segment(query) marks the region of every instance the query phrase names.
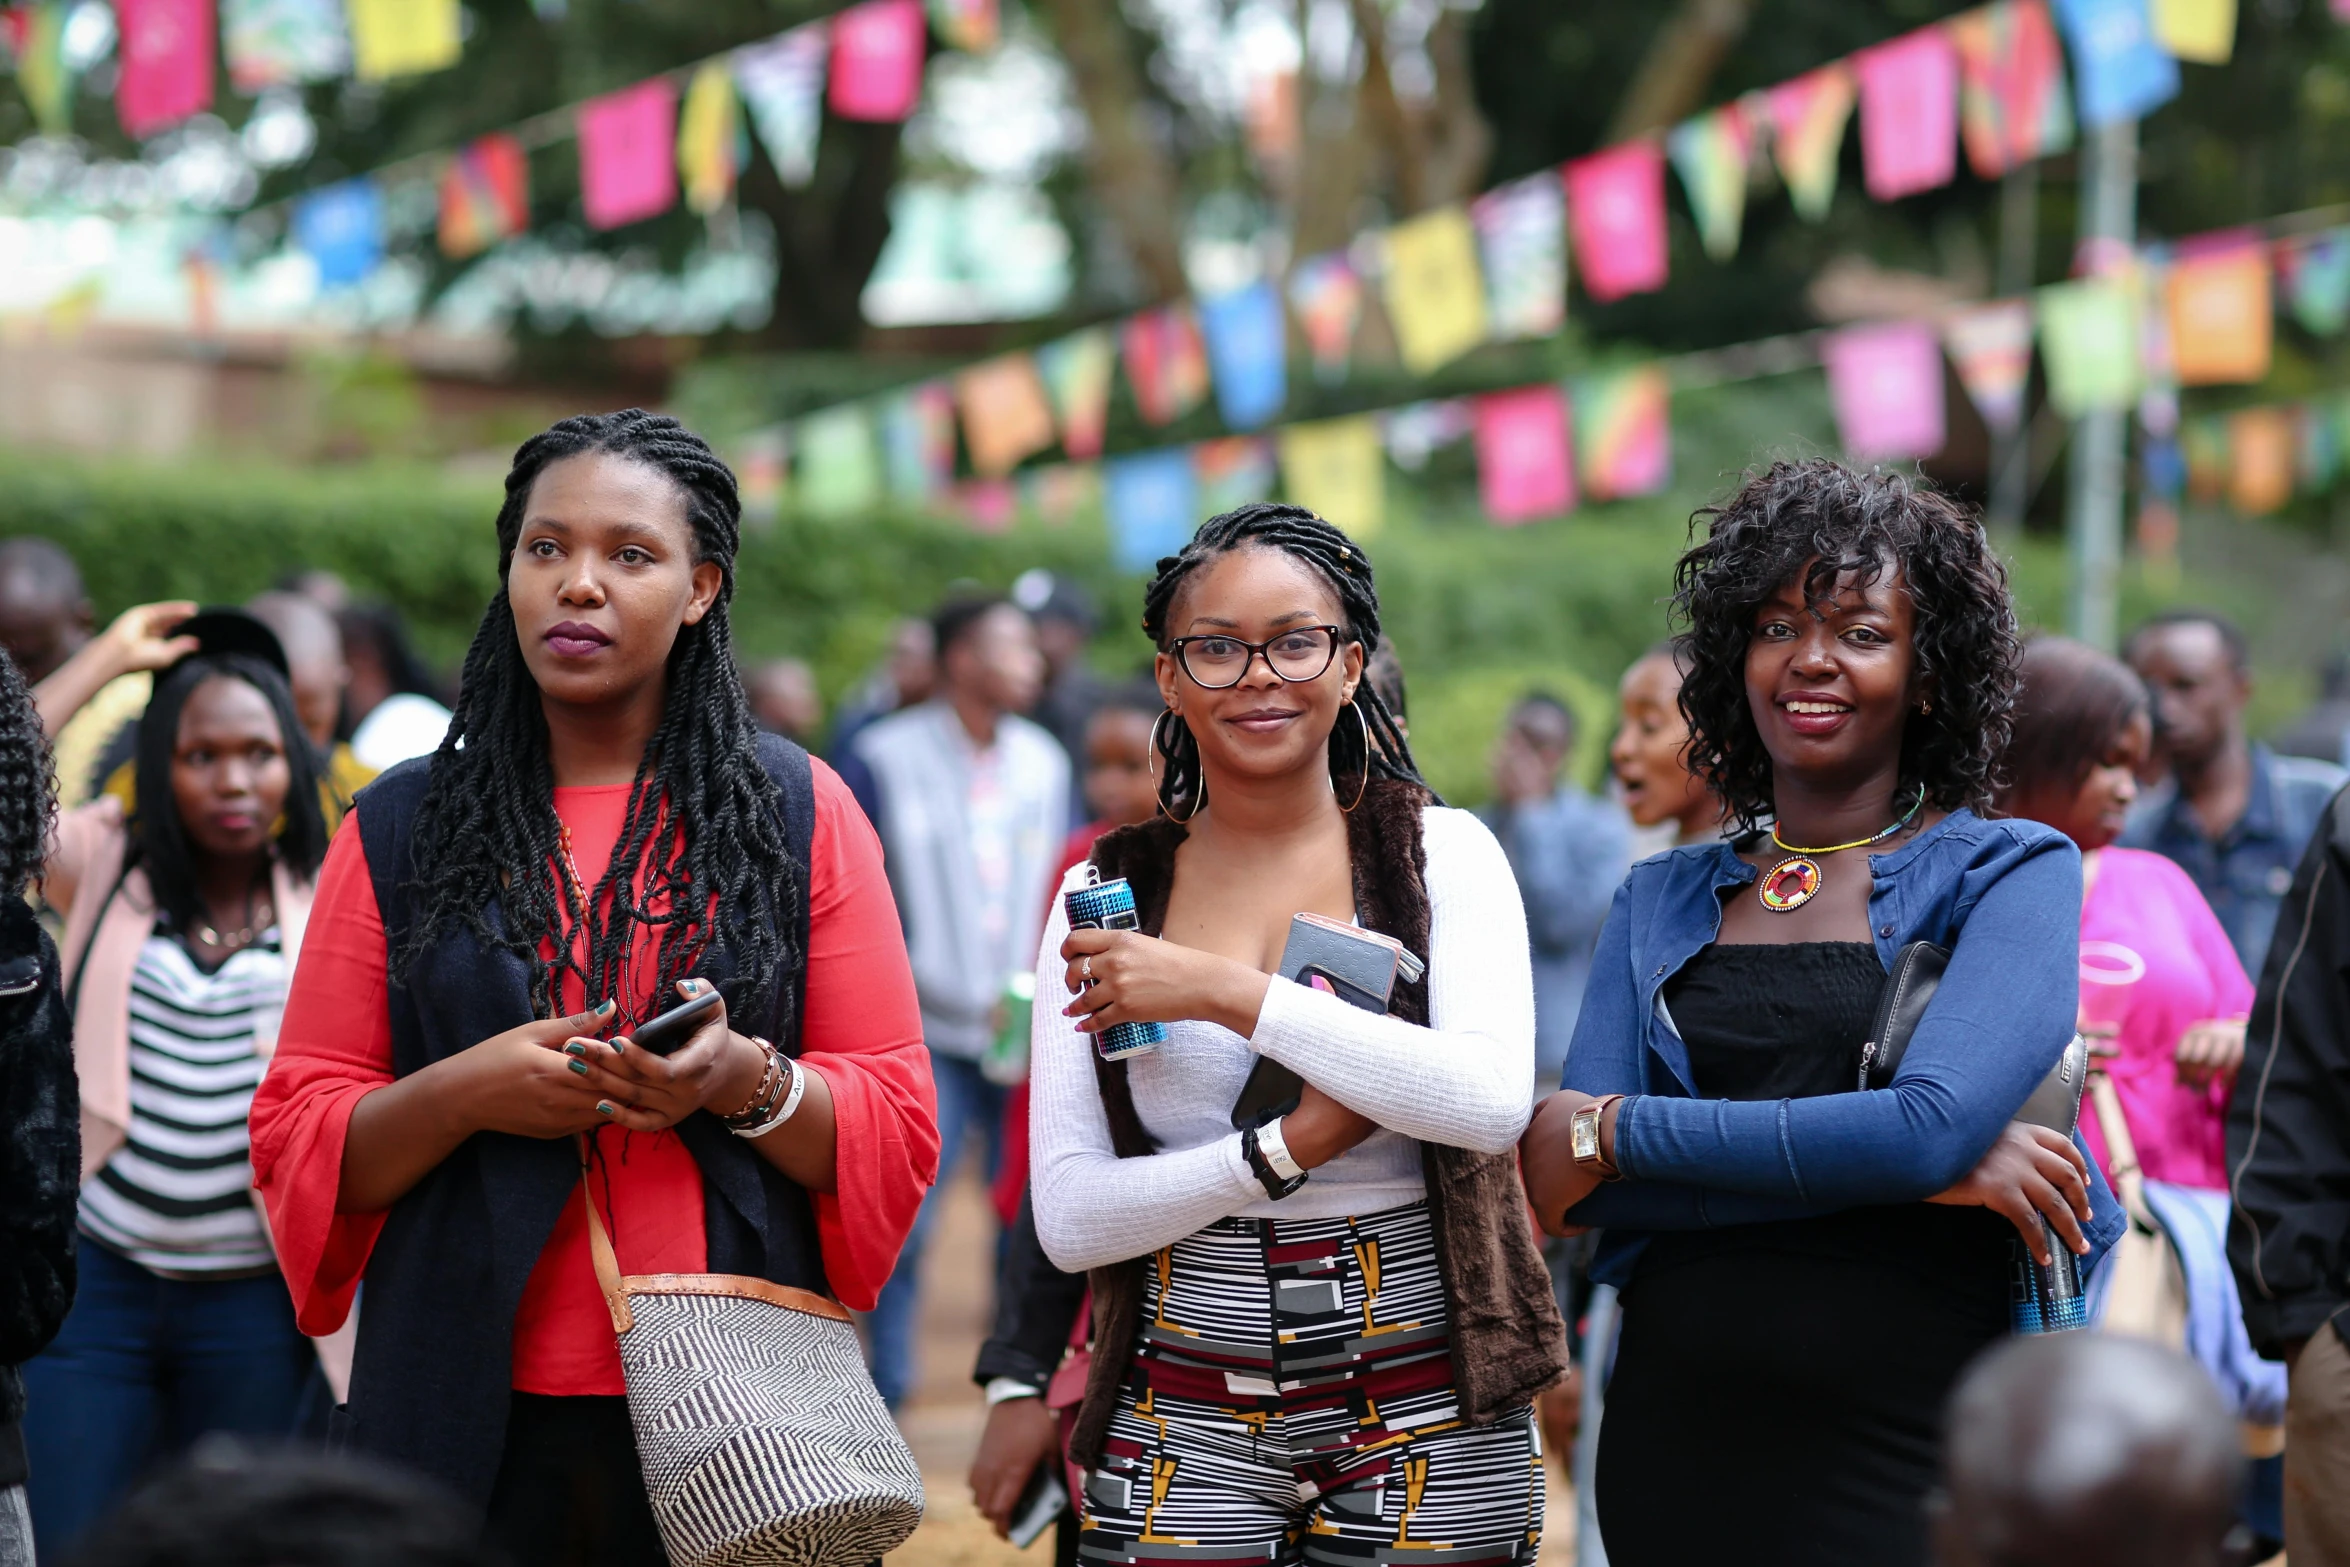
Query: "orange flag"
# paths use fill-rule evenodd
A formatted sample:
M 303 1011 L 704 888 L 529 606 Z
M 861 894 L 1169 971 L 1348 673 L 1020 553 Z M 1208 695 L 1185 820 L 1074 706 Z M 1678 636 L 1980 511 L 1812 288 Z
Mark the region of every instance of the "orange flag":
M 2266 246 L 2254 242 L 2217 253 L 2177 259 L 2170 268 L 2166 288 L 2167 314 L 2178 383 L 2184 385 L 2255 383 L 2266 376 L 2271 361 L 2273 313 L 2271 291 L 2272 272 Z

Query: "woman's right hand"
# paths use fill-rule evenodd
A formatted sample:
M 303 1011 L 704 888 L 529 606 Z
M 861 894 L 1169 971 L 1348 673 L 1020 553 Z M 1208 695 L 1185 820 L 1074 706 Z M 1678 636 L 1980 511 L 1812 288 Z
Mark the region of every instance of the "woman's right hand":
M 597 1108 L 607 1097 L 589 1084 L 586 1063 L 564 1050 L 575 1037 L 591 1037 L 611 1023 L 615 1009 L 609 1000 L 592 1010 L 567 1017 L 524 1024 L 482 1041 L 448 1060 L 452 1107 L 469 1131 L 492 1131 L 543 1139 L 562 1137 L 606 1123 L 611 1115 Z
M 2086 1254 L 2090 1246 L 2081 1225 L 2091 1217 L 2086 1160 L 2070 1139 L 2049 1128 L 2011 1121 L 1964 1180 L 1927 1200 L 1936 1204 L 1984 1206 L 2008 1219 L 2020 1233 L 2036 1261 L 2045 1266 L 2054 1262 L 2040 1218 L 2045 1220 L 2076 1254 Z

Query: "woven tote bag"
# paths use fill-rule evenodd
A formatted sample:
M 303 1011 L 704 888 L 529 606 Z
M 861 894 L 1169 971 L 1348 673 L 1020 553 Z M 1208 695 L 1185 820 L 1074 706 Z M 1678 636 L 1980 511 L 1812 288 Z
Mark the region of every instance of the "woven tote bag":
M 918 1467 L 865 1368 L 848 1310 L 823 1295 L 738 1275 L 621 1275 L 606 1228 L 582 1180 L 593 1264 L 612 1316 L 647 1493 L 673 1567 L 819 1567 L 874 1562 L 907 1540 L 923 1517 L 923 1487 Z

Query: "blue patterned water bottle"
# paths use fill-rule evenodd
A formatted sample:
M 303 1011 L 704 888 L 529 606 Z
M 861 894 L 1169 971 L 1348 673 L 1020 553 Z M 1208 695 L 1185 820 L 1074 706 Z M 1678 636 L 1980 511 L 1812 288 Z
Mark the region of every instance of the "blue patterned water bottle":
M 1089 864 L 1086 869 L 1087 885 L 1066 892 L 1063 899 L 1070 929 L 1136 930 L 1139 926 L 1139 915 L 1130 885 L 1124 878 L 1100 881 L 1097 869 Z M 1111 1026 L 1096 1035 L 1096 1048 L 1101 1060 L 1114 1061 L 1153 1050 L 1166 1039 L 1164 1027 L 1156 1022 L 1123 1022 Z

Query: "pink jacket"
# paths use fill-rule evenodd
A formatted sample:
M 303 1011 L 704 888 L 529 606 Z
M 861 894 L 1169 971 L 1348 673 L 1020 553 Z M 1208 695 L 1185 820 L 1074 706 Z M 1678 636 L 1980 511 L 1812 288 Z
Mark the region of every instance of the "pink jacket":
M 70 993 L 75 994 L 74 1041 L 81 1110 L 82 1178 L 87 1181 L 127 1139 L 130 1077 L 128 1050 L 129 998 L 133 970 L 155 922 L 155 908 L 144 872 L 122 869 L 128 845 L 122 806 L 116 798 L 103 799 L 60 815 L 47 864 L 44 896 L 65 918 L 60 960 Z M 294 879 L 282 866 L 273 869 L 273 897 L 288 972 L 296 961 L 313 894 L 312 884 Z M 256 1042 L 264 1056 L 275 1049 L 274 1027 Z

